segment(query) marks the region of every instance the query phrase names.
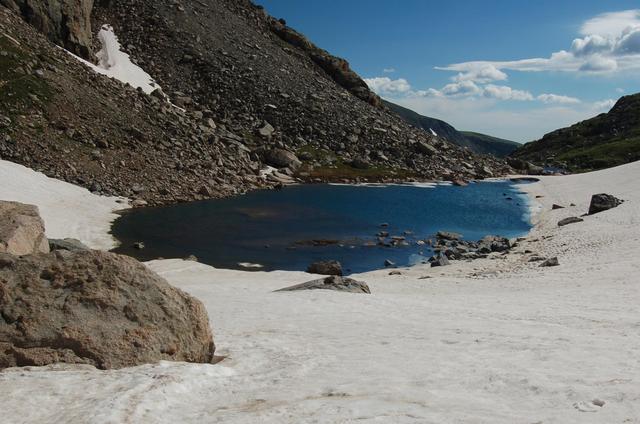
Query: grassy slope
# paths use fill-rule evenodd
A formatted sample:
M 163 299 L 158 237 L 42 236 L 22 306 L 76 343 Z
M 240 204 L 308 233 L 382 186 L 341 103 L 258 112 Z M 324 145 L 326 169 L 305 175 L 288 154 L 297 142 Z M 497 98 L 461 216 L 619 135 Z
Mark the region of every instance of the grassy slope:
M 570 127 L 558 130 L 546 135 L 540 140 L 528 143 L 514 153 L 513 156 L 537 163 L 559 165 L 575 172 L 583 172 L 611 167 L 634 161 L 640 160 L 640 94 L 622 97 L 609 113 L 599 115 L 591 119 L 580 122 Z

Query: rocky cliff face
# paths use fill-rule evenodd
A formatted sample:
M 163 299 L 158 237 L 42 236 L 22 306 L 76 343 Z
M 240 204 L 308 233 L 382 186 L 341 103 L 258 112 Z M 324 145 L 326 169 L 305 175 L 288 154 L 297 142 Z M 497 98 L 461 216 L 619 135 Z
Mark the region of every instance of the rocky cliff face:
M 94 0 L 0 0 L 1 4 L 19 14 L 28 22 L 54 42 L 81 57 L 90 58 L 92 41 L 91 22 L 90 18 L 93 7 Z

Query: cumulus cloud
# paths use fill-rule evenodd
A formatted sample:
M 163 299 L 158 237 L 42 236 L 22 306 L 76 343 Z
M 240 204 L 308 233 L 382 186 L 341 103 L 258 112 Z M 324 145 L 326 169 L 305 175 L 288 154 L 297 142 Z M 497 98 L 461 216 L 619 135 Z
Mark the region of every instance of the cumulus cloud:
M 533 58 L 509 61 L 477 61 L 457 63 L 435 69 L 458 72 L 458 76 L 473 75 L 483 69 L 491 69 L 504 74 L 505 70 L 528 72 L 556 71 L 594 73 L 609 73 L 640 69 L 640 9 L 601 14 L 587 21 L 581 26 L 580 33 L 581 37 L 574 39 L 569 49 L 551 53 L 549 57 Z
M 406 79 L 401 78 L 393 80 L 387 77 L 376 77 L 374 78 L 364 79 L 365 83 L 368 85 L 371 90 L 381 95 L 389 95 L 405 93 L 409 92 L 411 88 L 410 84 L 408 83 Z
M 507 86 L 498 86 L 490 84 L 486 86 L 485 85 L 483 93 L 485 97 L 498 99 L 505 100 L 530 101 L 534 99 L 532 94 L 528 91 L 518 90 L 513 89 Z
M 445 85 L 440 92 L 446 96 L 468 96 L 477 95 L 481 93 L 482 91 L 474 82 L 469 80 L 464 81 L 456 82 Z
M 615 105 L 616 101 L 612 99 L 606 99 L 608 100 L 604 100 L 593 103 L 593 109 L 596 111 L 606 112 L 608 111 Z
M 486 83 L 494 81 L 502 81 L 507 79 L 507 74 L 501 71 L 494 66 L 489 64 L 485 64 L 468 70 L 464 72 L 461 72 L 453 78 L 454 82 L 471 81 L 478 83 Z
M 575 104 L 580 103 L 580 100 L 576 98 L 562 95 L 544 93 L 537 96 L 538 100 L 546 104 Z

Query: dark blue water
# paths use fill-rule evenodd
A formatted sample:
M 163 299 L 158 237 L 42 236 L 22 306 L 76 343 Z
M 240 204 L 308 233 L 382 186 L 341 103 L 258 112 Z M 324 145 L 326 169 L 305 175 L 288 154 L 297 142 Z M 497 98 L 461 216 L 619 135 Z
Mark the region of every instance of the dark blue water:
M 529 231 L 530 225 L 526 197 L 509 181 L 475 183 L 465 187 L 443 185 L 429 188 L 406 185 L 374 186 L 312 185 L 291 186 L 279 191 L 257 191 L 238 197 L 181 204 L 165 207 L 138 209 L 125 214 L 115 222 L 112 233 L 123 243 L 116 251 L 142 259 L 183 257 L 193 254 L 202 262 L 221 268 L 243 269 L 240 263 L 260 264 L 263 270 L 305 270 L 310 263 L 320 260 L 338 260 L 352 273 L 383 268 L 385 260 L 391 260 L 401 267 L 426 260 L 433 253 L 427 245 L 418 245 L 418 240 L 427 240 L 440 230 L 459 232 L 468 240 L 477 240 L 486 235 L 519 236 Z M 392 247 L 378 246 L 376 234 L 382 230 L 388 231 L 391 236 L 405 236 L 408 246 Z M 145 250 L 132 249 L 132 243 L 144 241 Z M 329 245 L 319 246 L 311 240 L 325 240 Z

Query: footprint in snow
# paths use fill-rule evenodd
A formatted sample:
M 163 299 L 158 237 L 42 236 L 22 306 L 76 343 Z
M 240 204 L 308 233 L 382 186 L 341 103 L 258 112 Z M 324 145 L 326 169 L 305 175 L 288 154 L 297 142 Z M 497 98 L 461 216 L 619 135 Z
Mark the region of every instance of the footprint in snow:
M 574 408 L 582 412 L 596 412 L 600 410 L 604 406 L 605 402 L 599 399 L 595 399 L 591 401 L 583 401 L 577 402 L 573 404 Z

